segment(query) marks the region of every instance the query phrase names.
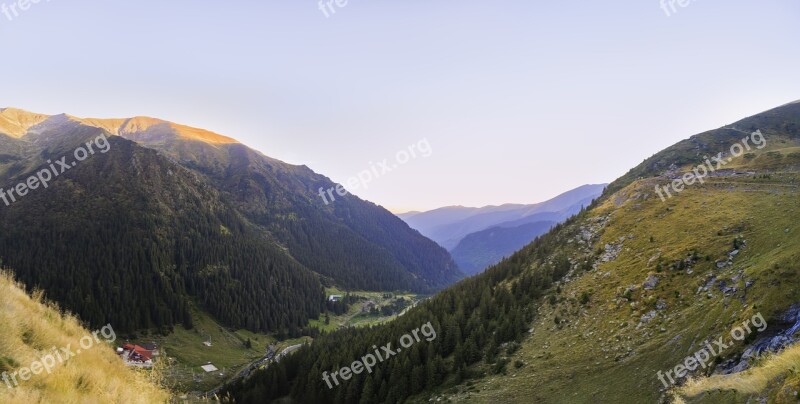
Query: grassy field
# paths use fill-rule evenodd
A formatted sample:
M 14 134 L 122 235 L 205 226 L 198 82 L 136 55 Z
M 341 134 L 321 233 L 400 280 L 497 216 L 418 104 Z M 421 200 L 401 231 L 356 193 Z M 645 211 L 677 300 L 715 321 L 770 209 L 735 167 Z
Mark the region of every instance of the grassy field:
M 340 315 L 331 315 L 329 323 L 325 323 L 325 314 L 322 314 L 319 319 L 310 320 L 310 326 L 315 327 L 322 331 L 330 332 L 343 327 L 364 327 L 384 323 L 390 321 L 396 317 L 396 315 L 391 316 L 373 315 L 368 312 L 364 313 L 362 310 L 367 301 L 375 302 L 376 305 L 380 307 L 388 304 L 395 299 L 401 297 L 416 305 L 423 297 L 414 294 L 406 293 L 391 293 L 391 297 L 384 297 L 384 295 L 391 292 L 380 292 L 354 291 L 349 294 L 365 297 L 366 301 L 361 301 L 351 306 L 347 313 Z M 333 288 L 328 288 L 326 291 L 326 296 L 337 295 L 345 296 L 348 292 Z
M 507 356 L 511 364 L 519 361 L 520 368 L 509 364 L 505 375 L 494 375 L 490 365 L 478 364 L 472 370 L 485 376 L 432 396 L 459 401 L 510 403 L 526 402 L 579 403 L 656 402 L 673 397 L 657 379 L 657 372 L 670 370 L 700 348 L 702 341 L 728 335 L 731 328 L 759 312 L 768 320 L 800 300 L 800 291 L 796 287 L 800 273 L 800 228 L 796 225 L 800 212 L 800 175 L 793 171 L 765 171 L 775 160 L 786 161 L 794 151 L 778 141 L 775 147 L 732 162 L 725 169 L 754 170 L 756 175 L 719 176 L 691 186 L 677 196 L 663 202 L 654 194 L 655 179 L 640 180 L 620 191 L 592 214 L 594 221 L 605 224 L 590 247 L 597 257 L 617 249 L 618 255 L 589 272 L 575 273 L 537 305 L 537 319 L 519 351 Z M 744 402 L 757 398 L 796 398 L 798 354 L 787 352 L 784 359 L 775 359 L 741 379 L 711 378 L 682 393 L 678 402 Z M 577 224 L 570 240 L 564 240 L 563 250 L 576 259 L 581 254 L 575 243 L 581 225 L 586 226 L 593 221 Z M 732 357 L 744 347 L 740 342 L 722 353 L 720 359 Z M 717 266 L 717 262 L 727 262 L 736 239 L 739 247 L 731 265 Z M 659 278 L 655 288 L 645 289 L 643 283 L 650 275 Z
M 192 313 L 195 328 L 187 330 L 177 325 L 169 336 L 145 337 L 130 341 L 136 343 L 155 342 L 162 350 L 162 359 L 165 351 L 169 365 L 165 370 L 167 378 L 173 391 L 192 392 L 204 392 L 214 388 L 235 375 L 249 364 L 263 357 L 266 353 L 268 345 L 273 344 L 277 351 L 294 344 L 301 343 L 309 338 L 288 340 L 277 342 L 273 336 L 254 333 L 245 330 L 231 331 L 218 323 L 210 315 L 193 308 Z M 218 372 L 207 373 L 199 367 L 210 363 L 219 368 Z M 246 348 L 245 343 L 249 338 L 252 348 Z M 206 340 L 212 342 L 210 347 L 205 345 Z

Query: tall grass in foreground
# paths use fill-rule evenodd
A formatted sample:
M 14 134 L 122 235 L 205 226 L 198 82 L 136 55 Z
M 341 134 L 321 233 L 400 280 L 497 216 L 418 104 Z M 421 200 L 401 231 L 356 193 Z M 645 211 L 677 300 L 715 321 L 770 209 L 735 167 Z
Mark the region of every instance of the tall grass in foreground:
M 52 373 L 43 372 L 27 381 L 21 381 L 18 387 L 10 388 L 0 379 L 0 403 L 163 403 L 169 400 L 169 393 L 159 386 L 158 375 L 139 370 L 128 369 L 116 355 L 112 346 L 102 341 L 89 349 L 56 366 Z M 40 360 L 36 351 L 71 345 L 73 351 L 78 347 L 80 338 L 91 334 L 90 330 L 83 328 L 77 318 L 68 314 L 63 314 L 55 304 L 43 300 L 41 292 L 35 292 L 31 298 L 7 271 L 0 270 L 0 372 L 12 373 L 23 367 L 30 367 L 32 362 Z
M 684 386 L 676 390 L 676 402 L 682 402 L 681 397 L 689 398 L 696 397 L 707 392 L 723 390 L 734 391 L 745 395 L 752 394 L 760 394 L 769 388 L 771 383 L 788 374 L 796 374 L 800 364 L 800 345 L 795 345 L 778 354 L 771 355 L 758 365 L 743 372 L 727 375 L 715 375 L 691 380 Z

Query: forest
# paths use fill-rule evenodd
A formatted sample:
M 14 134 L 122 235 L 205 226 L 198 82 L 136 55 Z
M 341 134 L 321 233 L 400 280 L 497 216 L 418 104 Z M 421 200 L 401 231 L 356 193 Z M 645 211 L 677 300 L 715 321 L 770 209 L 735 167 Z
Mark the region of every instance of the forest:
M 258 372 L 245 381 L 232 385 L 226 393 L 241 403 L 262 403 L 289 396 L 298 401 L 330 404 L 349 403 L 399 403 L 412 396 L 444 386 L 457 385 L 471 378 L 485 376 L 469 368 L 482 360 L 492 374 L 505 374 L 511 365 L 505 357 L 511 355 L 519 346 L 534 318 L 534 309 L 551 290 L 554 283 L 563 277 L 572 268 L 569 259 L 557 251 L 565 236 L 561 230 L 571 226 L 586 213 L 582 212 L 535 241 L 524 249 L 478 276 L 463 281 L 421 304 L 389 324 L 370 328 L 349 328 L 322 335 L 309 345 L 278 363 Z M 372 349 L 390 342 L 396 344 L 400 336 L 430 320 L 439 337 L 430 342 L 423 341 L 387 361 L 379 363 L 371 374 L 362 373 L 330 391 L 321 376 L 324 371 L 332 372 L 350 364 Z M 555 252 L 557 259 L 547 260 Z

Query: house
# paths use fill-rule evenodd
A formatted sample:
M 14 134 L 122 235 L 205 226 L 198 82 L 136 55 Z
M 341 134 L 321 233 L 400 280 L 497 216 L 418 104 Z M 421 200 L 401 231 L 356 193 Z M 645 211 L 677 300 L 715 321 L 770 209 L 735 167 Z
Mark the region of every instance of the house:
M 336 302 L 341 300 L 343 296 L 341 295 L 332 295 L 327 299 L 331 302 Z
M 158 345 L 154 343 L 143 343 L 138 345 L 146 350 L 151 352 L 153 357 L 156 357 L 160 355 L 160 351 Z
M 374 300 L 370 300 L 364 304 L 361 311 L 363 313 L 368 313 L 377 308 L 377 304 Z
M 129 366 L 145 367 L 146 368 L 152 367 L 153 363 L 153 352 L 144 348 L 144 347 L 138 345 L 127 343 L 121 348 L 122 352 L 120 354 L 125 364 Z M 117 349 L 118 353 L 121 350 Z

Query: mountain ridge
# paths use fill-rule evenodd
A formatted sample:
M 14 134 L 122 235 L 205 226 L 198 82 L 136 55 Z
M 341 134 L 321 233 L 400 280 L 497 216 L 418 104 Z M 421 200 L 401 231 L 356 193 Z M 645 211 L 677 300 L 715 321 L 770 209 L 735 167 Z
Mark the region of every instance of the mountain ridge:
M 453 250 L 463 238 L 470 234 L 484 230 L 495 226 L 508 227 L 529 223 L 525 218 L 539 213 L 550 212 L 557 213 L 571 206 L 587 203 L 600 194 L 602 190 L 607 184 L 587 184 L 560 194 L 548 200 L 533 204 L 514 204 L 492 205 L 480 208 L 473 208 L 453 206 L 440 208 L 412 215 L 398 215 L 411 226 L 449 250 Z M 559 221 L 576 212 L 572 212 L 560 219 L 546 219 Z
M 330 180 L 304 166 L 295 166 L 269 157 L 238 142 L 208 136 L 199 129 L 201 136 L 177 136 L 174 127 L 159 120 L 131 121 L 127 120 L 85 121 L 64 114 L 49 116 L 6 109 L 0 112 L 6 125 L 0 129 L 0 185 L 16 184 L 57 158 L 71 155 L 75 149 L 96 138 L 107 137 L 110 152 L 95 155 L 65 172 L 45 190 L 37 190 L 9 207 L 0 206 L 0 258 L 12 265 L 20 279 L 32 287 L 43 287 L 51 297 L 93 324 L 104 322 L 122 308 L 116 305 L 99 307 L 91 301 L 105 298 L 109 290 L 122 290 L 114 303 L 147 308 L 128 317 L 121 329 L 161 327 L 188 321 L 187 299 L 200 297 L 201 306 L 227 325 L 255 330 L 285 331 L 296 336 L 324 307 L 323 285 L 352 289 L 433 292 L 464 277 L 447 252 L 381 207 L 349 194 L 328 207 L 317 198 L 317 188 L 334 186 Z M 127 262 L 111 261 L 102 249 L 90 248 L 100 241 L 94 236 L 78 230 L 72 221 L 105 235 Z M 59 288 L 55 273 L 73 273 L 75 290 L 83 290 L 89 298 Z M 136 278 L 145 278 L 152 292 L 133 293 Z M 101 262 L 124 276 L 109 276 L 94 263 Z M 86 256 L 63 260 L 68 251 L 87 251 Z M 79 201 L 91 213 L 74 211 L 73 201 Z M 89 290 L 90 274 L 104 287 Z M 70 248 L 45 250 L 47 243 Z M 131 240 L 141 238 L 138 248 Z
M 222 144 L 241 143 L 234 139 L 208 130 L 180 124 L 153 117 L 137 116 L 126 118 L 82 118 L 64 113 L 52 115 L 42 114 L 12 107 L 0 108 L 0 123 L 6 122 L 6 126 L 0 126 L 0 130 L 6 130 L 5 134 L 11 135 L 18 134 L 26 134 L 31 128 L 44 123 L 51 118 L 63 117 L 87 125 L 103 129 L 114 135 L 123 137 L 127 134 L 146 132 L 155 126 L 167 127 L 173 135 L 188 140 L 194 140 L 211 144 Z

